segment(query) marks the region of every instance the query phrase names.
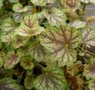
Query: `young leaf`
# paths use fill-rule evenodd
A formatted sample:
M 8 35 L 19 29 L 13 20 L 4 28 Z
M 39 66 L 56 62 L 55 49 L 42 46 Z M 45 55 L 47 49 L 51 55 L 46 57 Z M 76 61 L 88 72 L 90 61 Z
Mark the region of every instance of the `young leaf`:
M 45 16 L 47 19 L 50 25 L 55 26 L 64 25 L 67 18 L 63 10 L 56 8 L 51 8 L 50 10 L 46 10 L 46 12 Z
M 21 66 L 25 69 L 27 70 L 28 69 L 33 69 L 34 65 L 32 61 L 32 60 L 31 56 L 23 56 L 20 61 Z
M 24 90 L 21 86 L 17 84 L 15 80 L 13 80 L 10 78 L 2 78 L 4 79 L 0 79 L 0 90 Z
M 65 77 L 63 72 L 60 68 L 56 67 L 48 67 L 44 70 L 46 71 L 41 75 L 37 77 L 34 81 L 34 87 L 38 90 L 69 90 L 68 87 Z
M 5 58 L 4 68 L 9 69 L 13 68 L 19 61 L 20 60 L 20 56 L 15 53 L 14 51 L 11 51 L 7 53 L 7 57 L 6 55 Z
M 48 29 L 47 32 L 45 32 L 42 36 L 43 40 L 42 38 L 42 43 L 50 52 L 49 56 L 53 57 L 54 62 L 55 61 L 58 61 L 59 66 L 69 65 L 76 61 L 76 53 L 75 48 L 78 47 L 79 43 L 80 43 L 80 39 L 79 32 L 78 32 L 73 28 L 69 27 L 71 28 L 62 28 L 62 27 L 58 30 L 57 28 L 57 30 L 53 28 Z

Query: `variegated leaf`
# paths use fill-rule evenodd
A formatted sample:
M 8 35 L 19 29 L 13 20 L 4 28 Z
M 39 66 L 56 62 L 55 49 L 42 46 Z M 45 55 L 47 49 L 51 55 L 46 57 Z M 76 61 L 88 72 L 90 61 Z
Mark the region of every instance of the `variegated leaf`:
M 24 18 L 24 14 L 23 13 L 15 12 L 13 15 L 13 19 L 14 19 L 16 23 L 20 23 L 23 19 Z
M 29 8 L 29 6 L 27 6 L 23 7 L 22 4 L 18 3 L 17 3 L 13 5 L 13 11 L 18 12 L 26 12 Z
M 80 21 L 81 20 L 76 20 L 70 25 L 72 26 L 76 28 L 76 29 L 80 29 L 86 27 L 86 22 Z
M 4 33 L 8 32 L 7 33 L 11 31 L 14 31 L 16 27 L 16 26 L 13 19 L 12 18 L 8 18 L 6 19 L 5 19 L 1 27 L 1 29 Z
M 44 28 L 40 26 L 39 25 L 37 18 L 37 17 L 35 14 L 34 16 L 29 14 L 25 16 L 23 21 L 17 31 L 17 34 L 21 35 L 19 36 L 31 37 L 29 36 L 34 36 L 40 34 L 43 30 L 44 32 Z
M 20 86 L 20 85 L 16 83 L 16 81 L 10 78 L 2 78 L 4 79 L 0 79 L 0 90 L 25 90 L 21 87 L 23 86 Z
M 31 28 L 28 27 L 22 23 L 21 25 L 17 30 L 17 34 L 21 36 L 28 37 L 34 36 L 40 34 L 43 30 L 44 32 L 44 28 L 39 26 L 35 26 Z
M 40 41 L 35 41 L 33 45 L 33 42 L 31 46 L 32 47 L 31 54 L 34 58 L 35 60 L 39 62 L 44 60 L 46 55 L 47 55 L 47 51 L 45 47 L 42 45 L 41 45 Z
M 63 72 L 60 68 L 56 67 L 47 67 L 42 75 L 38 76 L 34 81 L 34 87 L 38 90 L 69 90 L 68 87 L 65 77 Z
M 30 38 L 21 37 L 23 36 L 16 35 L 13 42 L 13 46 L 16 48 L 18 48 L 25 45 L 29 39 Z
M 81 0 L 81 2 L 86 3 L 91 3 L 95 5 L 95 0 Z
M 50 10 L 46 10 L 46 12 L 45 16 L 47 19 L 50 25 L 51 24 L 53 26 L 55 26 L 64 25 L 67 18 L 63 10 L 56 8 L 51 8 Z
M 84 65 L 84 70 L 83 75 L 87 78 L 85 79 L 89 79 L 93 78 L 91 79 L 95 78 L 95 58 L 91 58 L 89 63 Z
M 42 36 L 43 40 L 42 38 L 42 44 L 50 51 L 49 56 L 53 57 L 54 62 L 55 61 L 58 61 L 59 66 L 69 65 L 76 61 L 76 53 L 75 48 L 77 48 L 80 42 L 80 38 L 78 30 L 77 32 L 76 29 L 72 28 L 67 28 L 69 27 L 65 28 L 62 28 L 62 26 L 59 30 L 57 29 L 51 28 L 46 31 L 48 32 L 45 32 Z
M 45 6 L 46 4 L 45 0 L 39 0 L 41 1 L 37 0 L 30 0 L 34 5 L 39 6 Z
M 82 43 L 85 44 L 83 45 L 89 48 L 92 46 L 95 46 L 95 30 L 94 30 L 90 28 L 85 28 L 87 29 L 83 29 L 82 32 L 82 41 L 83 39 Z
M 31 89 L 33 88 L 33 80 L 32 75 L 28 75 L 25 77 L 24 84 L 25 88 L 30 90 Z
M 20 61 L 21 66 L 25 69 L 33 69 L 34 65 L 32 61 L 32 60 L 31 56 L 23 56 Z
M 92 79 L 88 81 L 88 86 L 89 90 L 95 90 L 95 79 Z
M 4 68 L 9 69 L 13 68 L 19 61 L 20 60 L 20 56 L 15 53 L 14 51 L 11 51 L 7 53 L 7 56 L 5 56 L 4 67 Z
M 27 27 L 32 28 L 37 28 L 39 25 L 37 18 L 37 17 L 38 16 L 29 14 L 25 16 L 23 21 Z
M 7 35 L 1 35 L 1 41 L 6 43 L 10 43 L 9 44 L 13 42 L 14 35 L 13 37 L 12 33 L 11 33 Z

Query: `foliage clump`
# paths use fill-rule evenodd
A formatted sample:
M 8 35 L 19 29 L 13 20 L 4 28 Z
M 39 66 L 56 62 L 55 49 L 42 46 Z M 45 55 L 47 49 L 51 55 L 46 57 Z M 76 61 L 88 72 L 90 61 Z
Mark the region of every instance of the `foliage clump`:
M 93 9 L 93 6 L 95 9 L 95 0 L 0 0 L 0 90 L 95 90 L 95 24 L 95 15 L 89 15 Z M 89 9 L 89 4 L 92 9 Z

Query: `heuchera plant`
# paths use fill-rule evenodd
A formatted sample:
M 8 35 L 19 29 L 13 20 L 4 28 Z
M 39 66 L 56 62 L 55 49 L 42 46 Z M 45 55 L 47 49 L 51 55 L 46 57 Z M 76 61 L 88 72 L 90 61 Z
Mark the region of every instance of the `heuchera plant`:
M 95 12 L 94 15 L 95 9 L 95 0 L 0 0 L 0 90 L 95 90 Z

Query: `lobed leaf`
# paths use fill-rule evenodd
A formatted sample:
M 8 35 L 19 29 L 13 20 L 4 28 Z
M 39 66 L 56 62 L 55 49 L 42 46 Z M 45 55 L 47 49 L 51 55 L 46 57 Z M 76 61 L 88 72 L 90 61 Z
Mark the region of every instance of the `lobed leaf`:
M 44 70 L 46 71 L 41 75 L 37 77 L 34 81 L 34 87 L 38 90 L 69 90 L 68 87 L 65 77 L 63 72 L 60 68 L 56 67 L 48 67 Z
M 31 56 L 23 56 L 20 61 L 21 66 L 25 69 L 27 70 L 28 69 L 33 69 L 34 65 L 32 61 L 32 60 Z
M 82 32 L 82 40 L 84 41 L 82 41 L 84 45 L 85 46 L 89 48 L 92 46 L 95 46 L 95 31 L 94 30 L 90 28 L 85 28 L 87 29 L 83 29 Z
M 80 39 L 79 32 L 78 32 L 73 28 L 62 28 L 62 27 L 58 30 L 54 28 L 49 28 L 42 36 L 42 44 L 48 49 L 50 53 L 49 56 L 53 57 L 54 62 L 55 61 L 58 61 L 59 66 L 69 65 L 76 61 L 76 53 L 75 48 L 78 47 L 79 43 L 80 43 Z
M 0 79 L 0 90 L 23 90 L 23 88 L 19 85 L 17 84 L 15 80 L 13 80 L 10 78 L 2 78 L 4 79 Z
M 4 68 L 9 69 L 13 68 L 19 61 L 20 60 L 20 56 L 15 53 L 14 51 L 11 51 L 7 53 L 7 57 L 6 55 L 5 58 Z
M 47 19 L 50 25 L 55 26 L 64 25 L 67 18 L 63 10 L 61 10 L 57 8 L 51 8 L 50 10 L 46 10 L 46 12 L 45 16 Z

